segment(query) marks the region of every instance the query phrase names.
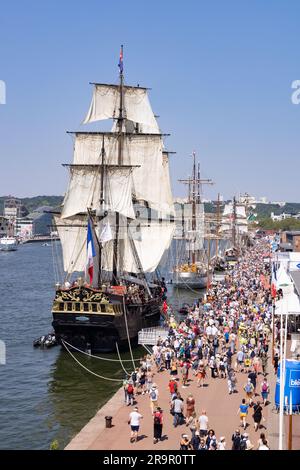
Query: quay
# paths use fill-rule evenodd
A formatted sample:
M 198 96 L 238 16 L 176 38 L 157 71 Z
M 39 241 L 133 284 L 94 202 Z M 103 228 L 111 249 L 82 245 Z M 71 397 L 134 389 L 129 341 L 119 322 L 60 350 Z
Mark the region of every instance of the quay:
M 270 390 L 267 405 L 262 407 L 261 429 L 255 431 L 253 417 L 253 408 L 249 407 L 246 419 L 247 425 L 245 430 L 240 427 L 239 407 L 246 396 L 245 389 L 249 372 L 257 371 L 256 394 L 253 395 L 253 403 L 262 402 L 261 391 L 263 377 L 261 362 L 257 367 L 254 360 L 248 370 L 241 370 L 237 364 L 237 351 L 244 350 L 246 357 L 251 348 L 247 342 L 248 351 L 242 340 L 248 337 L 240 333 L 242 325 L 251 320 L 249 328 L 249 337 L 254 338 L 252 333 L 260 329 L 255 327 L 271 327 L 271 295 L 269 282 L 265 283 L 269 272 L 262 273 L 263 259 L 261 254 L 266 248 L 257 244 L 256 251 L 251 249 L 233 272 L 227 285 L 219 284 L 215 289 L 215 300 L 213 300 L 213 287 L 208 291 L 206 303 L 203 308 L 190 312 L 189 318 L 200 327 L 204 320 L 204 326 L 213 325 L 217 316 L 210 309 L 212 304 L 220 311 L 224 308 L 224 325 L 216 323 L 222 335 L 229 324 L 233 324 L 229 330 L 236 338 L 234 345 L 235 352 L 232 358 L 232 366 L 227 369 L 236 376 L 236 393 L 229 393 L 230 386 L 227 379 L 219 376 L 214 377 L 209 366 L 213 354 L 208 355 L 206 376 L 202 387 L 198 387 L 197 378 L 189 369 L 189 378 L 184 386 L 180 366 L 178 370 L 177 386 L 184 403 L 184 415 L 186 415 L 186 400 L 191 393 L 195 401 L 195 414 L 196 420 L 205 411 L 208 418 L 208 429 L 214 429 L 218 444 L 221 437 L 225 438 L 226 450 L 232 450 L 232 434 L 239 428 L 241 434 L 246 432 L 254 450 L 258 449 L 260 433 L 264 432 L 271 450 L 278 450 L 279 421 L 274 402 L 276 379 L 272 362 L 271 330 L 260 336 L 252 350 L 257 352 L 263 343 L 267 347 L 266 375 Z M 133 406 L 125 404 L 123 385 L 116 393 L 96 414 L 90 421 L 71 441 L 64 450 L 158 450 L 179 450 L 182 435 L 186 434 L 191 437 L 190 425 L 181 424 L 174 428 L 173 417 L 170 412 L 171 397 L 169 389 L 170 371 L 163 368 L 160 372 L 153 364 L 153 381 L 158 391 L 158 405 L 163 411 L 163 427 L 161 440 L 155 443 L 153 439 L 154 423 L 150 405 L 150 395 L 136 392 Z M 129 413 L 133 411 L 134 407 L 138 405 L 138 411 L 143 417 L 140 423 L 139 438 L 136 442 L 130 443 Z M 293 449 L 300 449 L 300 416 L 293 416 Z M 175 328 L 179 338 L 184 337 L 184 331 L 188 331 L 187 319 Z M 220 334 L 220 344 L 217 348 L 215 356 L 220 352 L 225 355 L 231 346 L 226 346 Z M 285 424 L 284 449 L 287 449 L 288 417 L 285 415 Z M 112 427 L 105 428 L 105 416 L 112 416 Z M 210 341 L 206 328 L 203 334 L 197 336 L 207 338 L 208 345 Z M 246 307 L 241 307 L 246 297 L 252 300 Z M 219 301 L 222 295 L 226 302 L 221 305 Z M 263 357 L 256 352 L 255 358 Z M 244 273 L 248 265 L 250 272 Z M 243 270 L 245 279 L 240 276 Z M 189 341 L 185 338 L 185 345 Z M 238 304 L 239 294 L 241 298 Z

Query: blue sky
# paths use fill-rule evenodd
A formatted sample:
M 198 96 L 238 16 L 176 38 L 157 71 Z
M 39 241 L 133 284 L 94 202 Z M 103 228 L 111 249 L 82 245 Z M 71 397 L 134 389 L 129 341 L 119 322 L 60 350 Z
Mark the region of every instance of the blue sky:
M 13 0 L 1 4 L 0 16 L 0 80 L 6 81 L 7 103 L 0 106 L 0 142 L 1 172 L 0 195 L 12 194 L 22 197 L 43 194 L 64 194 L 67 182 L 67 171 L 59 165 L 72 160 L 72 141 L 65 131 L 79 129 L 89 105 L 92 91 L 89 81 L 118 82 L 117 66 L 120 44 L 124 43 L 124 67 L 126 83 L 150 86 L 150 99 L 163 131 L 171 134 L 166 143 L 169 149 L 178 152 L 171 159 L 171 171 L 174 195 L 184 196 L 185 190 L 176 179 L 189 176 L 191 160 L 189 156 L 194 149 L 200 159 L 204 177 L 211 177 L 217 183 L 211 188 L 205 188 L 205 197 L 215 197 L 218 191 L 226 197 L 246 191 L 257 196 L 266 196 L 272 200 L 300 201 L 299 177 L 300 107 L 291 103 L 291 82 L 300 78 L 299 39 L 300 2 L 296 0 L 222 0 L 152 1 L 52 0 Z

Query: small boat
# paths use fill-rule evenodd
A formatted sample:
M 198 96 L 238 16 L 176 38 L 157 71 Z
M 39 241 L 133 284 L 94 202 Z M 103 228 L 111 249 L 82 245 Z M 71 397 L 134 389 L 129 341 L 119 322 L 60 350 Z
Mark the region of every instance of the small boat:
M 16 238 L 12 237 L 4 237 L 0 238 L 0 251 L 16 251 L 17 249 L 17 242 Z
M 58 343 L 57 341 L 54 333 L 49 333 L 51 334 L 41 336 L 41 337 L 35 340 L 34 339 L 33 346 L 35 348 L 39 347 L 42 348 L 50 348 L 54 346 L 58 345 Z
M 42 246 L 50 246 L 50 244 L 48 243 L 43 243 Z

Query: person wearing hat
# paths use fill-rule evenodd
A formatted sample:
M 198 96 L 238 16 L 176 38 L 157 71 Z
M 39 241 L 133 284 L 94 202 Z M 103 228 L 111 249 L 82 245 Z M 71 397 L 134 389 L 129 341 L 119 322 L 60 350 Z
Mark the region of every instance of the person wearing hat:
M 245 439 L 246 443 L 246 449 L 244 450 L 251 450 L 255 447 L 254 446 L 251 442 L 249 438 L 249 436 L 246 432 L 245 434 L 244 432 L 243 437 Z
M 192 447 L 191 442 L 187 434 L 182 434 L 180 442 L 180 450 L 192 450 Z
M 240 449 L 241 441 L 241 437 L 239 429 L 238 428 L 232 436 L 232 450 L 242 450 Z
M 224 436 L 221 436 L 218 444 L 218 450 L 226 450 L 226 441 Z
M 196 430 L 191 440 L 191 443 L 193 450 L 198 450 L 200 445 L 200 434 L 198 430 Z
M 153 384 L 149 394 L 150 400 L 150 405 L 152 413 L 153 415 L 154 409 L 158 407 L 158 397 L 159 393 L 157 389 L 157 386 L 154 382 Z
M 138 433 L 140 425 L 140 420 L 144 417 L 139 413 L 137 405 L 131 413 L 130 412 L 128 424 L 130 424 L 131 428 L 131 434 L 130 441 L 131 443 L 136 442 L 137 442 L 138 438 Z

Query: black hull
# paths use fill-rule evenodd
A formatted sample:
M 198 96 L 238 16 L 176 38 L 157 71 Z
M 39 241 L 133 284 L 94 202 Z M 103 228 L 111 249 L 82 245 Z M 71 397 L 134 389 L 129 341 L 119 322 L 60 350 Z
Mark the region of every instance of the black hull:
M 53 327 L 58 341 L 61 345 L 63 340 L 82 350 L 86 350 L 89 344 L 92 352 L 106 353 L 116 351 L 116 342 L 120 350 L 127 350 L 129 346 L 124 312 L 118 315 L 100 314 L 91 314 L 87 313 L 81 314 L 77 314 L 73 312 L 67 313 L 57 313 L 53 312 Z M 135 304 L 127 305 L 126 315 L 130 340 L 132 346 L 137 345 L 138 332 L 143 328 L 158 326 L 160 322 L 161 313 L 160 309 L 161 299 L 154 299 L 144 304 Z

